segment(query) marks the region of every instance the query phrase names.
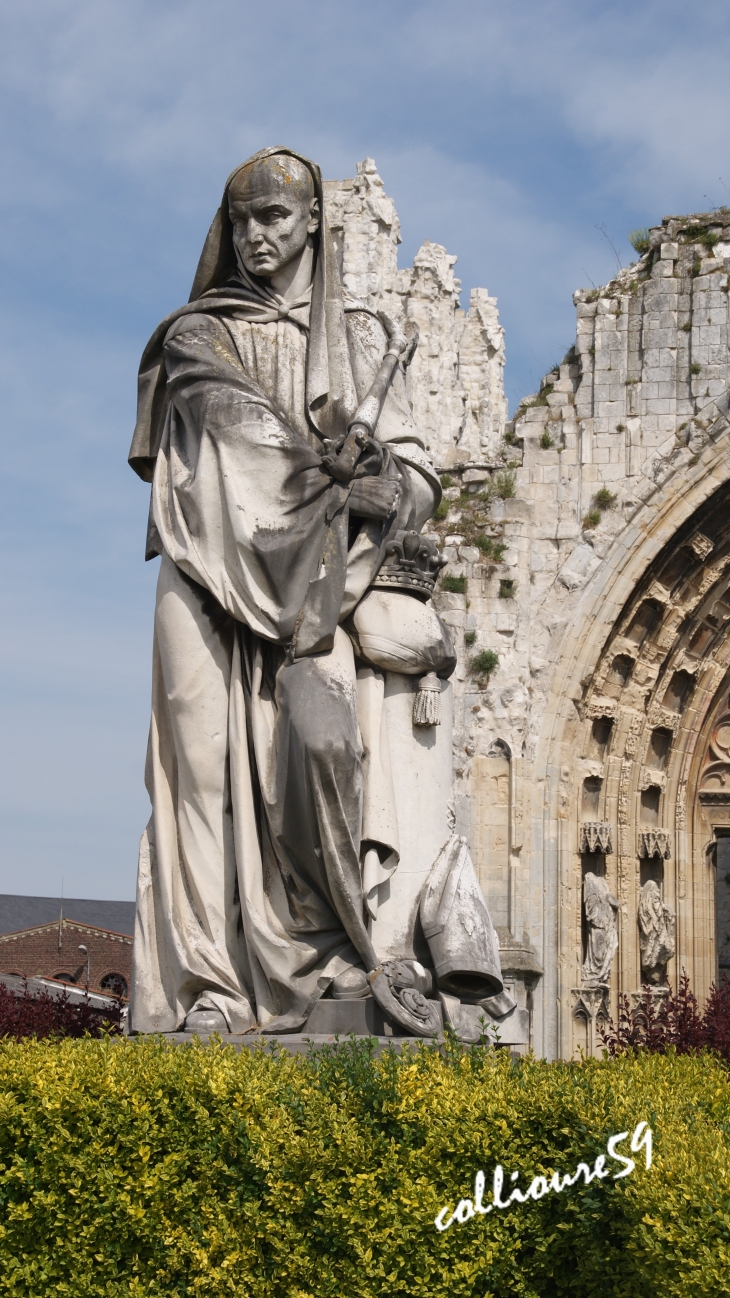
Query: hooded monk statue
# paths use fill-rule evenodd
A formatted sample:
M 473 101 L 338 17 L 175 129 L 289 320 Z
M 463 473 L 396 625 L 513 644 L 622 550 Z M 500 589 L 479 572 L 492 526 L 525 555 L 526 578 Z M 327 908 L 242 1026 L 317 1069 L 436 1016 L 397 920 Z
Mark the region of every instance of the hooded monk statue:
M 391 770 L 385 675 L 419 680 L 408 728 L 437 723 L 441 689 L 456 664 L 451 643 L 429 600 L 441 560 L 421 530 L 440 500 L 440 483 L 414 427 L 403 376 L 416 339 L 344 295 L 325 217 L 320 168 L 286 148 L 263 149 L 231 174 L 203 249 L 188 304 L 167 317 L 150 338 L 140 365 L 138 415 L 129 463 L 152 488 L 147 557 L 160 556 L 154 631 L 152 709 L 146 776 L 153 811 L 140 850 L 130 1021 L 132 1032 L 200 1031 L 289 1033 L 300 1031 L 321 998 L 372 998 L 386 1020 L 402 1033 L 429 1036 L 441 1028 L 435 962 L 415 959 L 411 948 L 384 960 L 376 949 L 377 912 L 400 858 L 398 814 Z M 429 922 L 441 944 L 439 960 L 458 995 L 458 965 L 482 997 L 503 992 L 494 934 L 483 902 L 462 960 L 450 936 L 460 892 L 441 856 L 438 895 L 431 888 Z M 444 829 L 444 850 L 459 858 L 459 877 L 473 890 L 473 872 Z

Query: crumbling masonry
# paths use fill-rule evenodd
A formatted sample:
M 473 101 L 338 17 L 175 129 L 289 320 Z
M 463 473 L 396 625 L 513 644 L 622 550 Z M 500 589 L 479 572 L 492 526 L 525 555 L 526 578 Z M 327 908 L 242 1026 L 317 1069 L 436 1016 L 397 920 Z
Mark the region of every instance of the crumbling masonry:
M 397 269 L 398 219 L 371 159 L 350 180 L 326 184 L 327 201 L 347 287 L 354 296 L 418 323 L 421 340 L 408 380 L 415 416 L 446 485 L 436 531 L 449 562 L 436 600 L 457 642 L 455 761 L 457 823 L 469 842 L 500 940 L 507 985 L 531 1014 L 533 1047 L 550 1058 L 598 1048 L 597 1027 L 623 991 L 632 997 L 649 981 L 659 996 L 685 969 L 700 998 L 730 961 L 730 451 L 728 316 L 730 210 L 667 219 L 649 232 L 647 249 L 636 264 L 599 290 L 576 292 L 576 344 L 508 423 L 503 387 L 504 343 L 495 299 L 477 288 L 461 311 L 453 258 L 439 245 L 424 243 L 410 269 Z M 618 947 L 607 982 L 591 984 L 583 970 L 589 923 L 582 901 L 585 874 L 602 877 L 617 906 Z M 639 904 L 664 916 L 661 942 L 639 929 Z

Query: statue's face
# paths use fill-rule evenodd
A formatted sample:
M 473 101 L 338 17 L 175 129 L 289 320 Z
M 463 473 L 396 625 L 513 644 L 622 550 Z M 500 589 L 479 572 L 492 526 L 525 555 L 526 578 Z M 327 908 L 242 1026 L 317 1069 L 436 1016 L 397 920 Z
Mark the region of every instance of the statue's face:
M 285 155 L 276 155 L 248 167 L 235 178 L 229 190 L 229 212 L 233 227 L 233 242 L 237 257 L 249 272 L 263 278 L 270 278 L 283 270 L 299 257 L 319 225 L 318 207 L 311 175 L 303 165 Z

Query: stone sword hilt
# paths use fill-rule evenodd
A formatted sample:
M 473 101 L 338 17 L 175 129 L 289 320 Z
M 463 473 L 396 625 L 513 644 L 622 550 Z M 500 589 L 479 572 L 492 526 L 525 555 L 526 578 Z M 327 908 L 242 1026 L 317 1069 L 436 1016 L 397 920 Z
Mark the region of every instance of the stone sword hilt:
M 322 457 L 322 463 L 331 476 L 340 482 L 348 483 L 353 479 L 359 461 L 364 451 L 374 454 L 382 464 L 382 448 L 373 436 L 397 367 L 400 363 L 404 369 L 410 364 L 418 342 L 418 328 L 413 322 L 407 322 L 404 329 L 382 310 L 377 315 L 385 329 L 388 339 L 388 347 L 369 391 L 359 406 L 342 443 L 334 452 L 330 452 Z

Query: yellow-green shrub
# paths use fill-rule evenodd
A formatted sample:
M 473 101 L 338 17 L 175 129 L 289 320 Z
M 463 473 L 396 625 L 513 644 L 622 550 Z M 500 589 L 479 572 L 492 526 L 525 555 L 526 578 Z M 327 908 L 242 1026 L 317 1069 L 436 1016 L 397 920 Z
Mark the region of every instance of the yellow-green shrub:
M 452 1298 L 567 1295 L 705 1298 L 730 1292 L 730 1090 L 726 1068 L 710 1056 L 645 1055 L 567 1065 L 528 1060 L 512 1064 L 506 1052 L 413 1051 L 372 1060 L 361 1045 L 306 1058 L 195 1045 L 182 1049 L 155 1041 L 0 1042 L 0 1294 L 20 1298 L 234 1294 L 248 1298 Z M 607 1138 L 647 1120 L 654 1131 L 654 1162 L 619 1181 L 605 1180 L 466 1222 L 439 1235 L 433 1224 L 438 1209 L 471 1195 L 476 1170 L 519 1169 L 522 1186 L 537 1173 L 566 1172 L 606 1151 Z

